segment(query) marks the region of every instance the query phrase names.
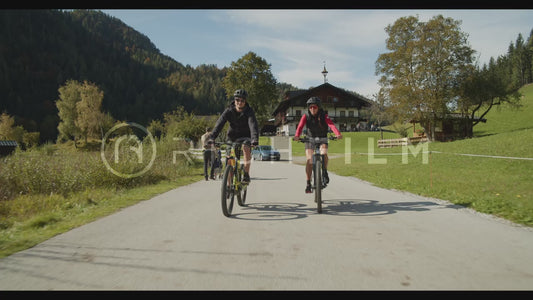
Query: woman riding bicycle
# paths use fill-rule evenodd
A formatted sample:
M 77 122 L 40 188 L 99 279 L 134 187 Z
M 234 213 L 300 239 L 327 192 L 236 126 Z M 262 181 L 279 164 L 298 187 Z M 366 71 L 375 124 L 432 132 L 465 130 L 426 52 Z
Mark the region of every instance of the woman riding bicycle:
M 258 144 L 258 123 L 253 110 L 246 101 L 248 94 L 244 89 L 237 89 L 234 94 L 234 99 L 218 119 L 209 138 L 212 141 L 216 139 L 226 122 L 229 122 L 229 128 L 227 134 L 228 139 L 233 142 L 242 138 L 251 138 L 251 144 L 255 146 Z M 243 178 L 243 182 L 250 182 L 250 176 L 249 176 L 251 161 L 251 149 L 249 145 L 243 145 L 244 163 L 244 168 L 245 172 Z
M 307 100 L 308 112 L 302 116 L 295 133 L 294 140 L 298 141 L 304 126 L 307 126 L 307 137 L 317 137 L 326 138 L 328 133 L 328 127 L 332 130 L 338 139 L 342 139 L 342 135 L 335 125 L 322 108 L 320 98 L 316 97 L 312 97 Z M 314 152 L 314 147 L 312 143 L 309 142 L 305 143 L 306 163 L 306 169 L 305 169 L 307 181 L 305 192 L 308 193 L 312 193 L 311 181 L 312 169 L 312 159 Z M 320 145 L 320 153 L 324 155 L 324 182 L 325 184 L 329 183 L 329 177 L 327 172 L 328 158 L 327 152 L 328 150 L 328 145 L 327 142 Z

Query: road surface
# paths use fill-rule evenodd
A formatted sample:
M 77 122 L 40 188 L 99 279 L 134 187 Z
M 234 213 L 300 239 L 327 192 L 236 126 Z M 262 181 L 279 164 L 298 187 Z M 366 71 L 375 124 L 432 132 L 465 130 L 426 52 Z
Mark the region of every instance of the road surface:
M 202 181 L 170 191 L 53 238 L 34 247 L 0 260 L 0 290 L 300 290 L 533 290 L 533 230 L 438 200 L 379 188 L 357 179 L 330 174 L 331 184 L 323 191 L 324 211 L 318 215 L 312 194 L 305 194 L 304 167 L 288 162 L 253 162 L 251 173 L 252 181 L 248 192 L 247 207 L 235 206 L 233 218 L 223 217 L 219 199 L 221 181 Z

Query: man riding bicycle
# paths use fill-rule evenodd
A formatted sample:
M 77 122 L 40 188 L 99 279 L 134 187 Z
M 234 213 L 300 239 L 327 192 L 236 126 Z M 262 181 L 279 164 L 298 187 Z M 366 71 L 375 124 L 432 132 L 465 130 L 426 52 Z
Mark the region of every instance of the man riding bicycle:
M 326 138 L 328 133 L 328 127 L 332 130 L 338 139 L 342 139 L 342 135 L 335 125 L 325 112 L 321 106 L 321 100 L 317 97 L 312 97 L 307 100 L 308 112 L 302 116 L 295 133 L 294 140 L 298 141 L 303 130 L 303 126 L 307 126 L 307 137 L 317 137 Z M 312 193 L 311 179 L 312 171 L 312 159 L 314 152 L 314 147 L 312 143 L 309 142 L 305 143 L 306 163 L 306 169 L 305 169 L 307 181 L 305 192 L 308 193 Z M 327 152 L 328 150 L 328 145 L 327 142 L 320 144 L 320 152 L 324 157 L 324 183 L 329 184 L 329 177 L 327 172 L 328 158 Z
M 234 94 L 234 99 L 218 119 L 209 138 L 211 142 L 216 139 L 226 122 L 229 122 L 229 128 L 227 134 L 228 139 L 233 142 L 242 138 L 250 138 L 253 146 L 258 145 L 258 124 L 255 113 L 248 103 L 246 102 L 248 94 L 245 89 L 237 89 Z M 243 145 L 244 163 L 244 171 L 243 182 L 250 182 L 250 174 L 249 176 L 251 161 L 251 149 L 249 145 Z

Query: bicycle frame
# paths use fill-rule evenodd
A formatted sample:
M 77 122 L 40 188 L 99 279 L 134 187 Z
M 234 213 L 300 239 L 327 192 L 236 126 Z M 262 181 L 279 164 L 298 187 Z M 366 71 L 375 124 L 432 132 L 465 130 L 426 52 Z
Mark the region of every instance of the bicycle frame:
M 244 174 L 244 166 L 241 162 L 240 152 L 242 148 L 243 142 L 228 142 L 224 143 L 217 143 L 220 145 L 225 145 L 229 146 L 229 154 L 226 155 L 226 165 L 224 175 L 222 180 L 221 201 L 223 214 L 228 217 L 231 216 L 235 194 L 237 197 L 237 201 L 240 206 L 245 206 L 245 203 L 248 185 L 242 182 Z
M 320 154 L 320 145 L 328 142 L 328 139 L 333 140 L 337 139 L 333 137 L 319 138 L 307 138 L 301 138 L 299 141 L 303 143 L 309 142 L 313 144 L 314 148 L 314 152 L 312 162 L 313 182 L 311 187 L 314 191 L 315 197 L 315 201 L 317 204 L 317 212 L 322 214 L 322 199 L 321 190 L 327 186 L 324 183 L 323 176 L 325 168 L 324 159 L 324 154 Z
M 242 188 L 243 185 L 241 181 L 244 174 L 244 167 L 241 163 L 240 153 L 239 153 L 242 149 L 242 144 L 239 144 L 234 143 L 230 144 L 230 152 L 229 156 L 226 156 L 226 165 L 232 167 L 238 172 L 234 172 L 235 176 L 235 190 L 239 192 Z

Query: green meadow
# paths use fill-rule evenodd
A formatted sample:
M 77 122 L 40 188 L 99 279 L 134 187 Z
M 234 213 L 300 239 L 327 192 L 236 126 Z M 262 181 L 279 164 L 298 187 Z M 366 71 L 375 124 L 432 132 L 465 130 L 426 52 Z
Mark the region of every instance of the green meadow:
M 344 133 L 344 139 L 330 143 L 330 171 L 343 176 L 353 176 L 384 188 L 395 189 L 444 200 L 503 218 L 522 225 L 533 226 L 533 160 L 516 159 L 533 157 L 533 84 L 520 89 L 523 95 L 522 106 L 518 108 L 504 105 L 493 108 L 487 116 L 487 123 L 481 123 L 474 127 L 474 138 L 443 143 L 435 142 L 406 148 L 407 154 L 402 156 L 402 147 L 382 149 L 376 146 L 381 132 L 358 132 Z M 136 178 L 121 178 L 110 173 L 102 163 L 98 147 L 89 147 L 85 151 L 75 150 L 64 145 L 45 145 L 30 151 L 21 151 L 0 160 L 0 258 L 30 247 L 58 234 L 82 225 L 169 190 L 203 179 L 201 162 L 196 160 L 192 165 L 182 158 L 172 164 L 173 151 L 177 150 L 176 145 L 158 141 L 158 157 L 149 172 Z M 294 156 L 304 156 L 303 143 L 292 142 Z M 395 132 L 383 132 L 384 138 L 400 138 Z M 260 144 L 269 144 L 269 137 L 261 137 Z M 124 170 L 130 170 L 131 165 L 118 166 Z
M 452 203 L 468 207 L 480 212 L 494 215 L 522 225 L 533 226 L 533 150 L 533 85 L 527 85 L 520 90 L 523 95 L 522 106 L 518 108 L 505 105 L 494 107 L 486 116 L 487 122 L 474 126 L 474 138 L 447 142 L 434 142 L 405 147 L 407 154 L 402 156 L 402 147 L 386 148 L 381 149 L 377 147 L 377 142 L 380 137 L 380 132 L 365 132 L 343 133 L 344 139 L 331 142 L 329 147 L 330 161 L 329 170 L 339 175 L 356 177 L 380 187 L 405 191 L 424 196 L 446 200 Z M 293 155 L 300 155 L 304 153 L 302 144 L 293 142 Z M 386 132 L 383 138 L 400 138 L 398 134 Z

